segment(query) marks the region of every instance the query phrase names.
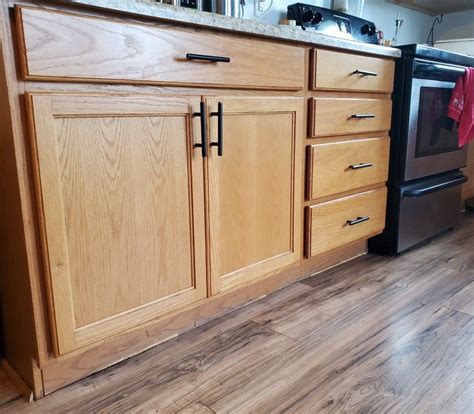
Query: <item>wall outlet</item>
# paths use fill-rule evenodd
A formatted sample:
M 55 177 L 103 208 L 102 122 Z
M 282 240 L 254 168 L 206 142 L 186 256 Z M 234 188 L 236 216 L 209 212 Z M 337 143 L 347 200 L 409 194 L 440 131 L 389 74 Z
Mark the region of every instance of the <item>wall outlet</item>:
M 265 11 L 267 8 L 267 1 L 265 0 L 255 0 L 255 14 L 258 15 Z

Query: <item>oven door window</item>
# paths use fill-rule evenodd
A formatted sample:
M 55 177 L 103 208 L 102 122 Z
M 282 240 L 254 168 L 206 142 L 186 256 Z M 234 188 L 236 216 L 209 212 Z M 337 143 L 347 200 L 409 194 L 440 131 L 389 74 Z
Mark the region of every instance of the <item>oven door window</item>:
M 460 151 L 458 144 L 457 126 L 455 122 L 446 116 L 452 89 L 448 88 L 430 87 L 421 87 L 418 114 L 418 123 L 415 156 L 417 158 L 427 157 L 447 152 Z

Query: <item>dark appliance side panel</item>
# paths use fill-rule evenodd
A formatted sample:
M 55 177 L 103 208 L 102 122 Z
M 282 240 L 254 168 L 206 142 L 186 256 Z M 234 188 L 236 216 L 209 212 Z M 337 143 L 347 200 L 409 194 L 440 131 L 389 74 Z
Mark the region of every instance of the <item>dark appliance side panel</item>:
M 393 101 L 392 110 L 392 120 L 390 132 L 391 141 L 389 171 L 389 182 L 393 185 L 403 182 L 403 175 L 400 171 L 404 171 L 405 165 L 407 140 L 409 124 L 411 91 L 413 64 L 413 59 L 404 57 L 396 61 L 396 73 L 392 97 Z

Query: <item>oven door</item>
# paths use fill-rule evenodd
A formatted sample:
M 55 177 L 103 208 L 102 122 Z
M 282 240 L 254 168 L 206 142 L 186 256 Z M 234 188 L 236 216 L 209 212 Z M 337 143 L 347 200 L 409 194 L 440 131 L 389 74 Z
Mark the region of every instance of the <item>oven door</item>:
M 463 148 L 458 148 L 457 124 L 451 119 L 446 116 L 449 102 L 456 79 L 464 74 L 464 68 L 460 67 L 423 61 L 414 59 L 413 76 L 411 87 L 411 96 L 409 108 L 409 115 L 405 167 L 403 180 L 407 181 L 457 169 L 465 166 L 467 157 L 467 145 Z

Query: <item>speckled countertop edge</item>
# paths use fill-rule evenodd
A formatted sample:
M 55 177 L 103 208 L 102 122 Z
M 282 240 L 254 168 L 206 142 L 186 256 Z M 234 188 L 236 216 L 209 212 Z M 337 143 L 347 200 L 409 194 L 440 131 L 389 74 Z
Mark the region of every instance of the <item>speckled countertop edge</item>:
M 136 15 L 156 18 L 170 22 L 183 23 L 209 28 L 216 29 L 274 39 L 280 39 L 319 46 L 323 46 L 388 57 L 397 58 L 402 54 L 398 49 L 363 43 L 342 39 L 318 33 L 302 30 L 298 27 L 278 26 L 251 20 L 234 18 L 225 16 L 157 3 L 135 0 L 69 0 L 62 3 L 86 6 L 103 10 L 111 10 Z

